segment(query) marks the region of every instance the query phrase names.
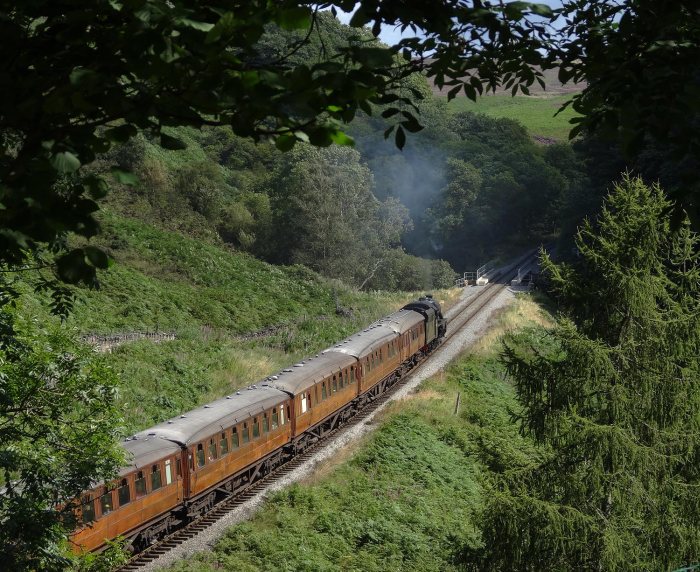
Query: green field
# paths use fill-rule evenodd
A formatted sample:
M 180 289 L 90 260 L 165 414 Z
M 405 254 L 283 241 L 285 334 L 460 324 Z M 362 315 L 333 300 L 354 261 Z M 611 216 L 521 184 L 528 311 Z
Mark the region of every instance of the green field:
M 448 109 L 453 113 L 468 111 L 481 113 L 496 118 L 507 118 L 516 120 L 523 124 L 533 136 L 561 141 L 567 141 L 570 128 L 569 120 L 577 115 L 569 108 L 555 117 L 554 115 L 563 103 L 570 99 L 571 95 L 541 96 L 520 96 L 512 97 L 506 93 L 481 97 L 475 102 L 465 97 L 457 97 L 448 103 Z

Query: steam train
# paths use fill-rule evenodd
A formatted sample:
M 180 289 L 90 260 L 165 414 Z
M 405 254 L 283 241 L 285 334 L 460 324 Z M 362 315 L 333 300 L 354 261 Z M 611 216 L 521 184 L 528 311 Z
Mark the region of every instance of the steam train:
M 108 540 L 124 537 L 134 550 L 141 550 L 179 526 L 207 512 L 221 498 L 236 492 L 303 451 L 382 393 L 444 337 L 447 324 L 438 302 L 426 295 L 333 346 L 253 385 L 133 435 L 122 443 L 130 460 L 113 482 L 103 483 L 82 495 L 76 505 L 76 518 L 79 525 L 70 537 L 77 551 L 100 551 Z

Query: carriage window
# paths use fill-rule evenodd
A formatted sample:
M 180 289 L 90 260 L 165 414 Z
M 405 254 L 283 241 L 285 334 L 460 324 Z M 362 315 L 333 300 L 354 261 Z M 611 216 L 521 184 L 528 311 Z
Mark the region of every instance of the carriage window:
M 209 444 L 208 451 L 209 461 L 213 461 L 217 459 L 218 458 L 218 454 L 216 444 L 214 438 L 211 438 Z
M 354 366 L 351 366 L 350 372 L 350 376 L 351 382 L 354 382 L 355 380 L 355 371 Z
M 307 410 L 307 398 L 305 394 L 301 396 L 301 412 L 302 414 L 306 412 Z
M 286 418 L 289 419 L 291 418 L 290 411 L 290 407 L 291 406 L 287 405 L 286 410 Z
M 124 506 L 130 502 L 131 496 L 129 486 L 127 479 L 123 479 L 118 490 L 118 494 L 119 504 L 120 507 Z
M 114 507 L 113 508 L 112 491 L 108 491 L 100 497 L 100 503 L 103 516 L 113 511 Z
M 285 415 L 284 406 L 280 406 L 280 424 L 283 425 L 285 424 Z M 287 418 L 290 416 L 288 415 L 289 411 L 287 411 Z
M 151 475 L 151 490 L 154 491 L 160 488 L 162 485 L 160 466 L 157 464 L 152 466 Z
M 278 428 L 279 424 L 278 417 L 278 412 L 276 406 L 272 411 L 272 417 L 271 421 L 272 427 L 273 430 Z
M 198 468 L 204 467 L 205 463 L 205 456 L 203 446 L 202 444 L 198 444 L 197 447 L 197 451 L 196 455 L 197 459 L 197 464 Z
M 90 499 L 85 502 L 81 505 L 82 521 L 83 524 L 87 524 L 95 520 L 95 511 L 94 500 Z
M 250 435 L 249 428 L 246 422 L 243 425 L 242 435 L 242 439 L 243 443 L 248 443 L 250 440 Z
M 326 381 L 322 382 L 322 399 L 326 400 L 327 396 Z
M 267 413 L 264 413 L 263 416 L 263 432 L 265 433 L 269 432 L 269 425 Z
M 220 443 L 220 447 L 221 455 L 226 455 L 229 451 L 228 438 L 226 432 L 222 432 L 221 435 Z
M 172 477 L 172 473 L 171 460 L 166 460 L 165 463 L 165 475 L 166 485 L 170 485 L 173 481 Z
M 335 375 L 334 375 L 332 379 L 332 391 L 333 393 L 337 392 L 337 379 Z
M 176 471 L 176 475 L 177 477 L 181 477 L 182 472 L 181 471 L 181 459 L 178 457 L 175 462 Z
M 238 432 L 236 427 L 235 426 L 232 430 L 232 446 L 234 449 L 239 447 L 239 437 Z
M 253 418 L 253 439 L 257 439 L 260 435 L 260 430 L 258 420 L 257 418 Z
M 383 363 L 383 354 L 381 349 L 380 348 L 379 355 L 379 359 L 380 363 Z
M 146 480 L 142 471 L 138 471 L 135 481 L 135 489 L 136 499 L 147 494 L 146 484 Z

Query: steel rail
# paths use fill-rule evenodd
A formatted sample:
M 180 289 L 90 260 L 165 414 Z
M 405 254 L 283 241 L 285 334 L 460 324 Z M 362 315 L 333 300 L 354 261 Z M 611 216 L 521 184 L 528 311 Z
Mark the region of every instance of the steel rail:
M 488 303 L 509 286 L 510 278 L 518 267 L 529 263 L 536 256 L 536 252 L 531 251 L 495 275 L 493 279 L 503 279 L 503 282 L 491 282 L 465 304 L 463 308 L 448 322 L 448 329 L 442 343 L 384 391 L 381 395 L 364 406 L 347 421 L 327 433 L 303 452 L 297 455 L 270 473 L 250 484 L 245 488 L 223 499 L 204 515 L 185 525 L 168 536 L 135 555 L 125 564 L 116 570 L 118 572 L 134 572 L 156 560 L 168 552 L 204 531 L 232 510 L 242 505 L 255 496 L 265 490 L 267 486 L 287 475 L 310 459 L 334 437 L 362 422 L 382 405 L 428 363 L 432 357 L 438 355 L 446 342 L 456 335 L 472 321 Z

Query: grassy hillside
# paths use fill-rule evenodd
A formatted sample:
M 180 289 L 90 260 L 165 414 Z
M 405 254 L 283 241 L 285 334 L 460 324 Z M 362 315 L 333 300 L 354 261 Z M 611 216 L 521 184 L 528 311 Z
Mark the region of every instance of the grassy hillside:
M 355 450 L 353 456 L 334 467 L 326 467 L 321 476 L 275 494 L 253 520 L 232 528 L 211 552 L 180 563 L 174 569 L 187 572 L 275 570 L 318 570 L 435 571 L 458 570 L 466 555 L 480 546 L 479 522 L 485 496 L 489 494 L 494 472 L 508 465 L 510 459 L 535 455 L 531 443 L 520 436 L 510 417 L 516 406 L 513 390 L 504 379 L 503 370 L 497 358 L 499 335 L 506 329 L 547 318 L 533 301 L 523 297 L 500 317 L 499 325 L 472 351 L 439 376 L 422 385 L 419 392 L 387 409 L 379 429 Z M 455 399 L 460 392 L 462 405 L 458 414 L 454 415 Z
M 120 345 L 102 358 L 121 375 L 120 401 L 128 430 L 141 428 L 242 387 L 340 339 L 413 298 L 417 293 L 362 293 L 299 266 L 283 267 L 270 265 L 244 253 L 176 233 L 158 229 L 140 221 L 122 218 L 106 211 L 100 243 L 108 249 L 115 260 L 114 266 L 101 275 L 102 288 L 98 291 L 76 290 L 76 307 L 67 324 L 79 333 L 122 333 L 147 330 L 174 331 L 178 339 L 158 344 L 145 340 Z M 46 301 L 26 288 L 20 311 L 35 317 L 38 323 L 50 319 L 46 313 Z M 351 310 L 351 317 L 336 316 L 336 296 L 341 307 Z M 456 291 L 435 293 L 445 301 L 457 295 Z M 265 335 L 249 335 L 265 329 Z
M 465 97 L 458 97 L 448 102 L 448 109 L 454 113 L 465 111 L 482 113 L 495 118 L 507 118 L 516 120 L 523 124 L 534 137 L 544 138 L 562 142 L 568 140 L 568 134 L 571 128 L 569 122 L 576 114 L 569 108 L 555 117 L 554 115 L 563 103 L 570 99 L 570 94 L 551 96 L 520 96 L 512 97 L 508 94 L 496 94 L 479 98 L 474 102 Z

